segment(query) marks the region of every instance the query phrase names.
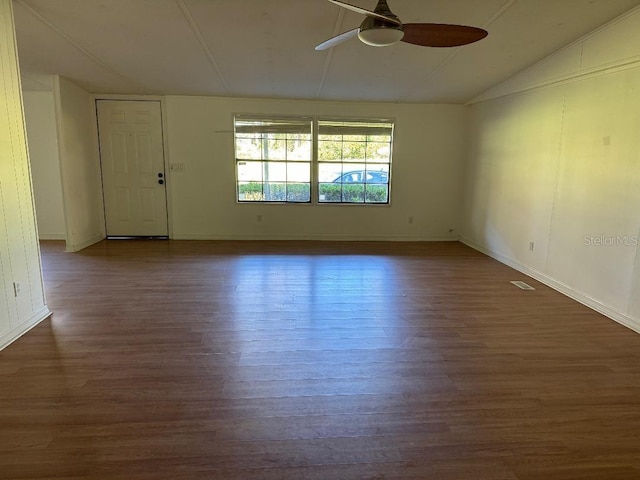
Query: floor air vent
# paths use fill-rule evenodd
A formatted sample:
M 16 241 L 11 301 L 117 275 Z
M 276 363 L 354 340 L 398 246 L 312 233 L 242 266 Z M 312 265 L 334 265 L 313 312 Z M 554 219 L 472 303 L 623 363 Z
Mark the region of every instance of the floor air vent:
M 535 288 L 522 281 L 511 281 L 510 283 L 514 285 L 523 290 L 535 290 Z

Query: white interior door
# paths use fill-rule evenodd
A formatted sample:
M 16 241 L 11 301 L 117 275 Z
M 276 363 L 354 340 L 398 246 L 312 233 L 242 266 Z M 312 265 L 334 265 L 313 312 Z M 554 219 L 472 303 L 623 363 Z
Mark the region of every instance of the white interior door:
M 166 189 L 160 101 L 105 101 L 101 100 L 97 103 L 99 138 L 105 208 L 105 215 L 107 236 L 168 236 Z

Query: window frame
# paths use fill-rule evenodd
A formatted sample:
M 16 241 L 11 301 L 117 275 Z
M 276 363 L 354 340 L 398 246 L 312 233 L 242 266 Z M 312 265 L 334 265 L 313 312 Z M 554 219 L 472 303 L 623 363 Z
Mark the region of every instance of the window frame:
M 362 165 L 363 169 L 355 169 L 354 172 L 361 172 L 366 174 L 368 164 L 387 166 L 387 183 L 370 182 L 366 181 L 352 183 L 356 185 L 363 185 L 363 190 L 365 197 L 362 202 L 344 201 L 344 197 L 340 201 L 329 202 L 320 200 L 320 185 L 334 182 L 320 182 L 320 165 L 334 163 L 329 160 L 321 160 L 317 151 L 315 159 L 316 175 L 314 179 L 314 185 L 317 190 L 314 199 L 317 205 L 362 206 L 391 206 L 392 162 L 394 149 L 395 119 L 375 117 L 330 117 L 321 116 L 316 118 L 316 125 L 314 139 L 316 143 L 316 150 L 320 147 L 322 131 L 321 123 L 354 124 L 351 128 L 363 130 L 375 129 L 374 125 L 386 125 L 389 130 L 389 153 L 387 161 L 381 162 L 367 162 L 366 155 L 361 162 L 340 160 L 335 162 L 343 165 Z M 385 185 L 387 194 L 385 202 L 366 202 L 367 185 Z M 352 182 L 339 182 L 342 186 L 341 194 L 342 198 L 344 185 Z M 345 128 L 345 130 L 349 129 L 349 125 L 343 125 L 335 129 Z M 365 151 L 369 143 L 376 143 L 365 140 Z M 343 170 L 341 176 L 351 172 Z
M 233 118 L 233 147 L 235 163 L 235 188 L 236 204 L 284 204 L 307 205 L 313 203 L 314 159 L 314 137 L 315 119 L 310 116 L 240 114 L 239 114 L 235 114 Z M 309 137 L 310 155 L 308 160 L 270 159 L 244 159 L 238 158 L 238 120 L 263 122 L 289 122 L 293 125 L 297 124 L 301 125 L 309 123 Z M 288 193 L 288 184 L 309 184 L 309 200 L 303 201 L 285 200 L 253 200 L 241 199 L 240 187 L 243 182 L 240 178 L 240 162 L 253 162 L 283 164 L 287 170 L 289 163 L 308 165 L 309 169 L 309 182 L 296 182 L 287 180 L 274 182 L 265 182 L 264 177 L 259 181 L 250 180 L 246 183 L 260 183 L 264 192 L 265 183 L 285 184 L 285 198 Z M 295 134 L 287 131 L 278 132 L 276 127 L 267 127 L 260 134 L 278 133 Z M 285 144 L 289 140 L 285 138 Z
M 236 204 L 251 205 L 309 205 L 335 207 L 344 206 L 390 207 L 392 203 L 392 182 L 393 160 L 395 145 L 396 122 L 395 118 L 383 117 L 353 117 L 310 115 L 291 115 L 236 113 L 232 115 L 233 130 L 232 137 L 235 166 L 234 170 L 235 176 L 235 196 Z M 261 161 L 265 160 L 246 160 L 237 158 L 237 119 L 245 120 L 284 121 L 311 121 L 311 158 L 308 162 L 310 166 L 310 183 L 309 187 L 310 201 L 266 200 L 241 200 L 239 188 L 241 182 L 239 176 L 239 161 Z M 347 202 L 343 201 L 333 202 L 320 201 L 320 184 L 325 182 L 320 182 L 320 165 L 328 162 L 319 160 L 319 150 L 320 122 L 356 123 L 367 124 L 388 124 L 390 129 L 389 152 L 388 162 L 371 162 L 377 165 L 384 165 L 388 167 L 386 184 L 373 183 L 377 185 L 386 185 L 387 191 L 387 202 Z M 283 183 L 305 183 L 303 182 L 279 182 Z M 307 165 L 307 161 L 297 161 Z M 288 160 L 279 160 L 286 164 Z M 359 164 L 365 165 L 366 172 L 366 161 Z M 340 163 L 344 163 L 341 158 Z

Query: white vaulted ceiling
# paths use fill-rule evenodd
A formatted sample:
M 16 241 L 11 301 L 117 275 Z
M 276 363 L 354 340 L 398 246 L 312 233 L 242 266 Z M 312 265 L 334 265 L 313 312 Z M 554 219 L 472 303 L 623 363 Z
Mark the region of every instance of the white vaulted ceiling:
M 60 73 L 94 93 L 175 94 L 333 100 L 448 103 L 464 103 L 516 73 L 638 5 L 640 0 L 389 0 L 390 8 L 406 23 L 424 22 L 466 24 L 486 28 L 490 36 L 477 44 L 451 49 L 433 49 L 402 43 L 386 48 L 369 47 L 354 39 L 329 51 L 317 52 L 313 47 L 335 34 L 357 27 L 363 18 L 323 0 L 13 0 L 20 59 L 25 88 L 46 88 L 43 76 Z M 376 0 L 349 0 L 362 8 L 374 9 Z

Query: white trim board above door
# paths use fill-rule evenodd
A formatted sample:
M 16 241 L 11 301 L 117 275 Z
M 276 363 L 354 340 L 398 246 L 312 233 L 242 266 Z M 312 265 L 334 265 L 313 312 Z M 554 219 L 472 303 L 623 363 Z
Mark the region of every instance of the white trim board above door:
M 98 127 L 107 237 L 166 237 L 168 233 L 166 182 L 162 127 L 161 105 L 159 101 L 140 101 L 96 100 Z

